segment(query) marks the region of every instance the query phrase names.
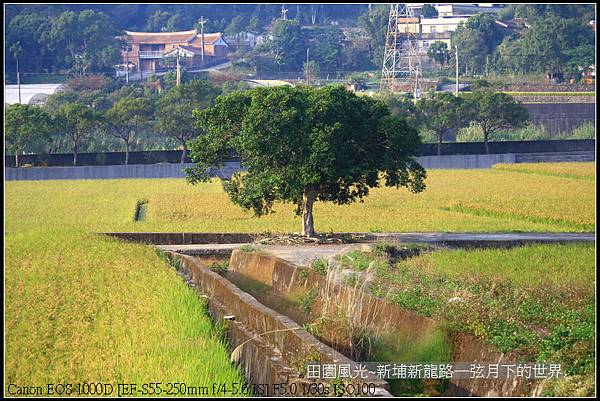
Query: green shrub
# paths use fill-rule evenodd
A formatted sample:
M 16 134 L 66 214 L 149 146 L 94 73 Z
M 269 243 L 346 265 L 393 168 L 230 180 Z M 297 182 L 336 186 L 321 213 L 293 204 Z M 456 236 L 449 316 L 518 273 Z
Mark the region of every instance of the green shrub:
M 316 289 L 312 287 L 312 289 L 308 291 L 308 292 L 301 295 L 300 296 L 298 300 L 300 305 L 304 311 L 305 313 L 310 314 L 318 294 Z
M 327 260 L 323 258 L 319 258 L 312 263 L 312 268 L 318 273 L 322 275 L 326 275 L 328 271 L 328 264 Z
M 468 127 L 465 127 L 459 130 L 458 131 L 456 137 L 456 142 L 479 142 L 483 141 L 483 131 L 481 127 L 478 123 L 471 122 Z
M 371 249 L 372 253 L 376 256 L 383 257 L 389 257 L 390 254 L 394 253 L 395 250 L 396 252 L 397 247 L 395 244 L 388 242 L 376 242 L 371 245 Z
M 226 260 L 222 260 L 224 261 L 217 262 L 213 262 L 210 266 L 210 270 L 219 274 L 222 275 L 227 272 L 229 266 L 229 262 Z
M 248 244 L 243 244 L 245 245 L 240 246 L 239 250 L 246 253 L 253 253 L 257 251 L 258 249 L 258 248 L 252 245 Z
M 495 133 L 491 136 L 491 140 L 498 141 L 517 141 L 540 140 L 546 140 L 550 139 L 550 135 L 542 125 L 536 125 L 531 122 L 524 127 L 519 129 L 508 131 L 503 131 Z
M 358 271 L 366 270 L 369 266 L 370 263 L 374 260 L 373 256 L 367 253 L 355 250 L 339 256 L 338 255 L 338 259 L 342 266 L 349 267 L 355 270 L 360 270 Z
M 571 137 L 571 139 L 595 139 L 595 125 L 591 122 L 585 122 L 585 123 L 578 127 L 573 130 Z

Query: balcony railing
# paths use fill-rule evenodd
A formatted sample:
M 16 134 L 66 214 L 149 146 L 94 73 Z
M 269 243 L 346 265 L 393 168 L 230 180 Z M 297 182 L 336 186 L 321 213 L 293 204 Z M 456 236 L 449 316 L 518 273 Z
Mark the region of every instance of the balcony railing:
M 147 58 L 162 58 L 164 53 L 163 51 L 139 51 L 139 57 L 142 58 L 146 59 Z

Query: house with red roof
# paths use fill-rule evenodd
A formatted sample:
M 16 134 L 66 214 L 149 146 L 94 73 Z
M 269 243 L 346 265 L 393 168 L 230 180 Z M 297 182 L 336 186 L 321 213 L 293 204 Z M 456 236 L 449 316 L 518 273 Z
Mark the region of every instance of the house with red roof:
M 207 33 L 203 34 L 194 29 L 189 31 L 171 32 L 139 32 L 127 31 L 123 38 L 129 45 L 128 49 L 122 51 L 122 60 L 124 65 L 133 65 L 133 68 L 139 72 L 154 72 L 160 69 L 162 59 L 179 55 L 181 63 L 190 67 L 200 67 L 217 60 L 226 58 L 229 45 L 225 42 L 222 33 Z

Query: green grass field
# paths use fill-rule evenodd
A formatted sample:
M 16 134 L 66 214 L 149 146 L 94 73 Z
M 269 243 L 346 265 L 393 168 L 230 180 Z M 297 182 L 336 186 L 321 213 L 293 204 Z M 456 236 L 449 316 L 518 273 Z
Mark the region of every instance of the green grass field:
M 421 315 L 433 317 L 442 322 L 451 332 L 456 330 L 469 332 L 493 345 L 502 352 L 517 351 L 525 361 L 543 363 L 560 363 L 568 378 L 547 389 L 549 395 L 570 395 L 564 384 L 579 383 L 578 394 L 590 396 L 594 393 L 595 355 L 595 244 L 534 245 L 504 249 L 458 250 L 439 250 L 392 264 L 387 258 L 385 252 L 378 251 L 394 244 L 373 245 L 373 253 L 353 251 L 338 258 L 342 264 L 358 271 L 371 268 L 376 278 L 370 287 L 373 293 Z
M 536 174 L 567 178 L 578 178 L 582 179 L 595 180 L 595 167 L 594 163 L 588 163 L 566 162 L 564 163 L 530 163 L 508 164 L 497 164 L 493 166 L 493 169 L 502 171 L 517 172 L 532 174 Z
M 243 380 L 239 372 L 231 366 L 218 330 L 213 329 L 200 299 L 152 249 L 143 245 L 123 243 L 94 233 L 104 231 L 196 231 L 287 232 L 300 230 L 300 219 L 294 216 L 292 205 L 277 205 L 275 213 L 258 220 L 231 204 L 217 181 L 197 186 L 188 185 L 183 179 L 132 180 L 38 181 L 5 182 L 6 302 L 5 316 L 6 340 L 5 381 L 24 385 L 42 385 L 48 382 L 118 382 L 177 381 L 199 386 L 214 382 L 239 382 Z M 425 192 L 415 195 L 405 190 L 377 189 L 362 203 L 344 206 L 321 204 L 315 206 L 316 230 L 325 231 L 593 231 L 595 227 L 595 180 L 565 177 L 565 166 L 547 165 L 561 176 L 535 174 L 528 171 L 484 170 L 430 171 Z M 136 203 L 148 200 L 148 211 L 143 221 L 134 221 Z M 570 169 L 590 171 L 594 163 L 580 163 Z
M 163 395 L 170 389 L 168 383 L 184 383 L 188 386 L 210 386 L 214 383 L 244 383 L 243 375 L 230 363 L 221 328 L 214 327 L 203 301 L 153 249 L 142 245 L 125 243 L 93 233 L 99 228 L 117 225 L 131 213 L 128 199 L 119 202 L 109 191 L 102 196 L 90 197 L 79 191 L 79 183 L 64 181 L 65 187 L 49 186 L 46 195 L 39 194 L 36 182 L 16 188 L 7 183 L 5 286 L 5 356 L 5 381 L 20 386 L 41 386 L 45 389 L 46 383 L 111 383 L 116 389 L 116 383 L 162 383 Z M 126 182 L 121 182 L 126 193 Z

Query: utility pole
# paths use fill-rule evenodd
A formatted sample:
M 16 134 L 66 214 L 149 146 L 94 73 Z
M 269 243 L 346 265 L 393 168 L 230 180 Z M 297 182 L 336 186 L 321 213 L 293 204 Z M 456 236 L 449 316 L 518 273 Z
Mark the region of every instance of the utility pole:
M 18 61 L 18 57 L 16 57 L 16 59 L 17 75 L 16 73 L 17 78 L 18 94 L 19 104 L 21 104 L 21 93 L 20 78 L 19 65 Z
M 138 70 L 140 74 L 140 82 L 143 81 L 143 69 L 141 63 L 141 56 L 139 54 L 139 50 L 138 52 Z
M 176 86 L 180 86 L 181 80 L 180 61 L 180 54 L 179 49 L 177 49 L 177 53 L 176 60 L 177 64 L 176 77 Z
M 307 86 L 310 86 L 310 72 L 309 55 L 309 48 L 307 48 L 307 60 L 306 64 L 307 78 Z
M 285 8 L 285 4 L 282 4 L 281 15 L 282 15 L 282 19 L 285 20 L 288 18 L 286 16 L 288 9 Z
M 129 84 L 129 48 L 127 45 L 125 49 L 126 53 L 126 84 Z
M 20 44 L 20 42 L 16 42 L 15 44 L 11 46 L 10 50 L 15 58 L 16 62 L 16 73 L 18 92 L 19 103 L 21 103 L 21 95 L 20 78 L 19 60 L 18 62 L 19 55 L 22 53 L 22 48 Z
M 456 80 L 455 87 L 455 96 L 457 96 L 458 98 L 459 92 L 459 67 L 458 52 L 457 45 L 455 45 L 455 57 L 456 71 L 455 75 Z
M 204 36 L 204 24 L 208 21 L 202 17 L 204 16 L 201 16 L 198 22 L 200 24 L 201 30 L 201 61 L 203 66 L 204 66 L 205 56 L 204 49 L 205 45 Z

